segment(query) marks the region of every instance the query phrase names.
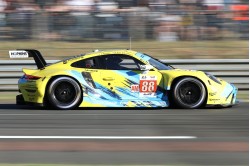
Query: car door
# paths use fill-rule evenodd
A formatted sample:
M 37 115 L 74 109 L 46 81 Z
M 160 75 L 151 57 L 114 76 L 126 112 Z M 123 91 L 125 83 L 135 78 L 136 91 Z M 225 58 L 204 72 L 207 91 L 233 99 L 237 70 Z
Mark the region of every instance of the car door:
M 161 91 L 161 87 L 163 87 L 163 80 L 162 75 L 159 71 L 155 70 L 151 70 L 145 71 L 146 70 L 141 70 L 141 66 L 144 65 L 142 62 L 132 56 L 119 54 L 113 54 L 111 55 L 102 56 L 102 61 L 106 67 L 106 71 L 102 71 L 103 73 L 103 79 L 108 78 L 112 79 L 113 83 L 113 88 L 114 92 L 120 100 L 149 100 L 157 98 L 161 98 L 163 96 L 163 92 Z
M 115 79 L 112 75 L 112 71 L 109 71 L 104 68 L 103 67 L 99 56 L 95 57 L 93 57 L 81 60 L 78 61 L 72 64 L 71 66 L 75 68 L 74 71 L 76 77 L 78 74 L 77 80 L 79 80 L 83 86 L 84 88 L 85 93 L 91 98 L 101 99 L 108 100 L 118 99 L 118 98 L 114 91 L 113 87 Z

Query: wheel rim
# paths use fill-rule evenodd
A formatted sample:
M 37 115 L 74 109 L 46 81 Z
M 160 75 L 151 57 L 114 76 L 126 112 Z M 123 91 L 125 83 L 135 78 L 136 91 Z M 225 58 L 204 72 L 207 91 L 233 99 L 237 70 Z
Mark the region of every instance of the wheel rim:
M 62 105 L 66 105 L 70 104 L 74 102 L 76 98 L 77 91 L 75 87 L 75 86 L 68 82 L 62 82 L 58 83 L 55 87 L 54 92 L 54 96 L 57 101 Z
M 201 101 L 202 95 L 202 90 L 201 86 L 200 86 L 196 83 L 195 82 L 187 81 L 188 82 L 183 82 L 179 87 L 178 91 L 178 95 L 182 103 L 188 105 L 195 105 Z

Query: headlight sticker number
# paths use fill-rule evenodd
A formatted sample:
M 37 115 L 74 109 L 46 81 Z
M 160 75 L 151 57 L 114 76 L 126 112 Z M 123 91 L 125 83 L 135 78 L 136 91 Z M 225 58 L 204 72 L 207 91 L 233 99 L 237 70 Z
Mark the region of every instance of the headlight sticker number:
M 157 78 L 156 76 L 140 75 L 140 80 L 139 87 L 140 97 L 155 97 L 155 93 L 157 89 Z

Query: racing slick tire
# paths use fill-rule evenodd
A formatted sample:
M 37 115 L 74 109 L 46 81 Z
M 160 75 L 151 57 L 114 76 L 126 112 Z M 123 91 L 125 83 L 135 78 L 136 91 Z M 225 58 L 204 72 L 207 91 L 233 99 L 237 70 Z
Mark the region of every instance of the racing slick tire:
M 172 94 L 174 102 L 175 103 L 177 107 L 184 108 L 192 109 L 199 108 L 203 106 L 207 96 L 205 87 L 202 82 L 197 79 L 190 77 L 185 77 L 176 82 L 175 86 L 174 84 L 173 94 Z
M 82 93 L 80 85 L 73 79 L 69 77 L 59 77 L 52 80 L 52 81 L 49 85 L 47 91 L 47 97 L 50 104 L 53 108 L 64 110 L 73 109 L 79 106 L 79 105 L 82 100 Z

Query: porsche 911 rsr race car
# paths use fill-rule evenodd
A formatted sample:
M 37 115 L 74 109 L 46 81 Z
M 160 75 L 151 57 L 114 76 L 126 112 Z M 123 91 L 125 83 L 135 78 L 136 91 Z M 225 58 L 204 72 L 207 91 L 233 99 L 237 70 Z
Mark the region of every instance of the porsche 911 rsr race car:
M 200 71 L 176 69 L 157 60 L 146 54 L 130 50 L 95 51 L 70 58 L 48 65 L 38 50 L 16 50 L 9 52 L 10 56 L 15 58 L 22 57 L 33 57 L 37 65 L 37 69 L 23 69 L 24 75 L 19 79 L 18 86 L 21 94 L 17 96 L 17 104 L 29 104 L 45 106 L 51 106 L 57 109 L 72 109 L 78 107 L 164 107 L 173 106 L 181 108 L 200 108 L 206 106 L 233 106 L 236 102 L 237 88 L 233 85 L 208 73 Z

